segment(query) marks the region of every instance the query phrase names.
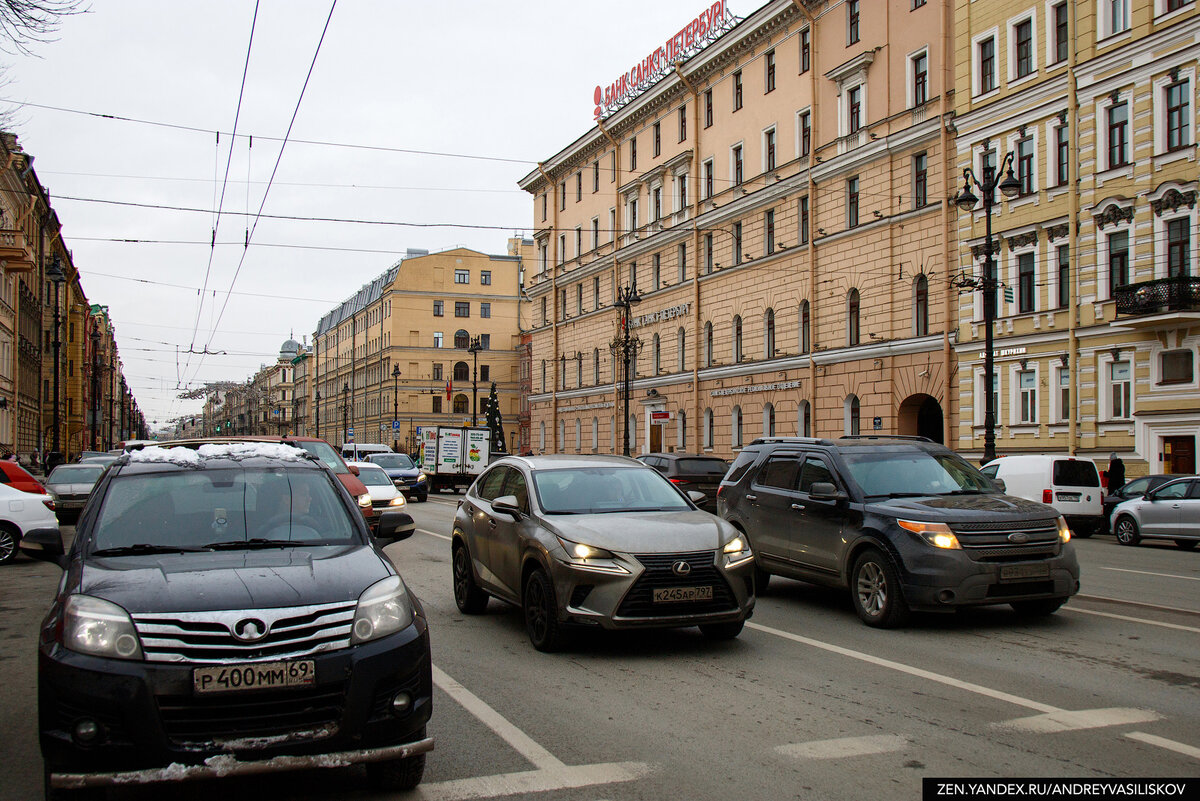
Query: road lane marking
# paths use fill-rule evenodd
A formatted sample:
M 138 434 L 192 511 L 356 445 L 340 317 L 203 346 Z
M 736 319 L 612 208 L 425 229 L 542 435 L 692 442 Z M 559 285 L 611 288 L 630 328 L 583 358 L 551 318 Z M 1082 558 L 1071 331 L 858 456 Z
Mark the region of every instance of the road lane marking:
M 448 541 L 452 539 L 450 536 L 419 528 L 414 530 L 421 533 Z
M 1073 607 L 1072 608 L 1061 610 L 1070 613 L 1074 613 L 1085 614 L 1104 617 L 1131 622 L 1189 632 L 1200 633 L 1200 628 L 1177 624 L 1155 621 L 1110 613 L 1090 610 L 1086 610 Z
M 866 736 L 842 738 L 779 746 L 774 750 L 786 756 L 811 759 L 828 759 L 870 755 L 903 750 L 909 744 L 906 737 L 895 735 Z
M 413 797 L 434 801 L 458 801 L 556 791 L 605 784 L 634 781 L 649 775 L 651 768 L 646 763 L 629 762 L 572 766 L 423 784 L 413 790 Z
M 1187 756 L 1200 760 L 1200 748 L 1195 747 L 1157 736 L 1141 732 L 1130 732 L 1125 734 L 1127 738 L 1166 749 Z
M 1163 718 L 1160 714 L 1151 710 L 1128 708 L 1109 708 L 1060 712 L 996 722 L 991 726 L 1030 733 L 1042 734 L 1098 728 L 1129 724 L 1153 722 Z
M 897 662 L 839 646 L 834 645 L 751 622 L 744 624 L 749 628 L 799 643 L 928 680 L 994 699 L 1007 702 L 1043 713 L 1055 713 L 1064 711 L 1057 707 L 1028 699 L 1008 693 L 957 679 Z
M 1173 606 L 1168 606 L 1095 595 L 1084 594 L 1080 593 L 1073 597 L 1076 599 L 1112 603 L 1174 613 L 1190 615 L 1200 615 L 1200 611 Z
M 1138 574 L 1187 580 L 1200 581 L 1200 577 L 1161 573 L 1137 570 L 1107 567 L 1101 567 L 1100 569 L 1105 570 Z

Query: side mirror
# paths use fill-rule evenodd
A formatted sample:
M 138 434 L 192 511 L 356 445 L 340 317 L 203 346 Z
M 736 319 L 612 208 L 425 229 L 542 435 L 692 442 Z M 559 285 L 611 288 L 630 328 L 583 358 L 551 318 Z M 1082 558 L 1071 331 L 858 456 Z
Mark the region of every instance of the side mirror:
M 815 482 L 812 486 L 810 496 L 813 500 L 833 501 L 842 500 L 845 496 L 837 490 L 836 486 L 829 482 Z
M 997 478 L 991 478 L 992 481 L 996 486 L 1001 493 L 1007 493 L 1006 485 L 1003 479 Z
M 382 513 L 374 537 L 379 544 L 385 546 L 410 537 L 415 529 L 415 524 L 412 517 L 406 512 L 389 510 Z
M 65 550 L 60 530 L 56 528 L 42 528 L 31 530 L 24 535 L 19 544 L 20 550 L 32 558 L 41 561 L 52 562 L 65 569 L 66 564 Z
M 355 476 L 360 476 L 360 471 L 358 467 L 352 464 L 348 464 L 348 468 L 351 474 Z
M 694 503 L 698 505 L 702 503 L 707 497 L 704 493 L 695 490 L 687 491 L 687 497 Z
M 491 504 L 494 511 L 511 515 L 515 519 L 520 519 L 521 513 L 516 497 L 511 495 L 497 497 Z

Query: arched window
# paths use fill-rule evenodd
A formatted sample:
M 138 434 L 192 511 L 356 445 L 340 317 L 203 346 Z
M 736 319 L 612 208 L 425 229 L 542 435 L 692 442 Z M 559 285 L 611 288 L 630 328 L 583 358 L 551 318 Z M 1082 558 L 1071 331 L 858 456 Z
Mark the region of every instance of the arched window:
M 547 392 L 547 362 L 544 358 L 541 362 L 541 392 Z
M 637 441 L 638 437 L 637 414 L 630 414 L 629 419 L 629 441 L 630 453 L 634 454 L 638 453 Z
M 456 331 L 454 337 L 454 347 L 460 349 L 467 349 L 470 345 L 470 334 L 466 331 L 461 329 Z
M 916 336 L 926 336 L 928 332 L 928 316 L 929 312 L 928 283 L 926 276 L 922 274 L 917 276 L 914 287 L 914 332 Z
M 454 364 L 453 371 L 453 381 L 470 381 L 470 366 L 465 362 L 458 362 Z
M 544 453 L 546 449 L 546 425 L 544 421 L 541 421 L 539 425 L 539 431 L 540 435 L 539 442 L 539 451 Z
M 583 364 L 581 351 L 577 351 L 575 359 L 576 361 L 576 366 L 577 388 L 581 388 L 583 386 L 582 375 Z
M 800 400 L 797 415 L 797 431 L 799 436 L 808 437 L 812 436 L 811 417 L 811 409 L 808 400 Z
M 705 327 L 704 332 L 705 336 L 704 357 L 706 366 L 710 366 L 713 364 L 714 348 L 713 326 L 711 322 L 705 322 Z
M 658 375 L 661 367 L 661 343 L 659 333 L 654 333 L 652 340 L 652 375 Z
M 776 434 L 776 425 L 775 410 L 773 404 L 768 403 L 763 406 L 762 433 L 763 437 L 774 437 Z
M 555 452 L 560 453 L 566 450 L 566 436 L 565 419 L 560 418 L 558 422 L 558 435 Z
M 800 353 L 808 353 L 811 348 L 810 329 L 811 331 L 810 316 L 810 308 L 809 301 L 805 300 L 800 304 L 799 315 L 799 343 Z
M 858 345 L 860 341 L 860 297 L 857 289 L 852 288 L 848 294 L 847 303 L 847 342 L 849 346 Z
M 598 417 L 593 417 L 592 420 L 591 441 L 591 445 L 593 452 L 598 451 L 598 439 L 599 435 L 598 422 Z
M 582 422 L 580 418 L 576 418 L 575 423 L 575 447 L 577 451 L 582 450 L 582 434 L 581 430 Z
M 593 353 L 593 369 L 594 379 L 593 383 L 597 385 L 600 383 L 600 353 L 597 347 Z
M 687 437 L 686 415 L 683 411 L 679 411 L 677 415 L 677 448 L 682 451 L 686 449 Z
M 764 315 L 764 357 L 768 359 L 774 358 L 776 353 L 775 320 L 775 315 L 774 310 L 769 308 Z
M 741 448 L 743 444 L 743 416 L 740 406 L 735 406 L 732 411 L 731 418 L 731 444 L 733 448 Z
M 469 398 L 464 394 L 456 394 L 453 399 L 453 414 L 466 414 L 469 410 Z
M 610 451 L 616 454 L 617 434 L 617 428 L 614 414 L 610 418 Z
M 732 358 L 735 363 L 741 362 L 743 353 L 742 328 L 742 319 L 740 315 L 733 318 L 732 333 Z
M 684 327 L 680 327 L 677 331 L 677 369 L 681 372 L 686 369 L 686 335 Z
M 713 447 L 715 428 L 714 414 L 711 408 L 706 408 L 704 412 L 703 447 L 711 449 Z
M 852 394 L 845 399 L 844 406 L 844 430 L 846 435 L 851 436 L 856 436 L 860 434 L 860 403 L 858 397 Z

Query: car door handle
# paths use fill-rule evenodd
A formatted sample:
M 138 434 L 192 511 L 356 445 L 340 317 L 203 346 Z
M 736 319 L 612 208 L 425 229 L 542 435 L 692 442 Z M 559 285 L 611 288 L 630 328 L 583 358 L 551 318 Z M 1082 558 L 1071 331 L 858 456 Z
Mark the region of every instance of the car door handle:
M 752 494 L 749 494 L 745 495 L 746 500 L 750 501 L 754 501 L 757 500 L 757 495 Z
M 799 511 L 805 509 L 805 505 L 797 503 L 791 503 L 791 509 Z
M 495 519 L 489 517 L 488 522 L 489 528 L 494 529 L 498 526 Z

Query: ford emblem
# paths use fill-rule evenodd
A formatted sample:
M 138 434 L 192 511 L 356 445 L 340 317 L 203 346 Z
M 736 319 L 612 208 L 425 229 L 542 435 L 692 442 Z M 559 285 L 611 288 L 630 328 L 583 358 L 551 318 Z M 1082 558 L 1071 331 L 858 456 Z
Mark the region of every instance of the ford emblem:
M 254 618 L 247 618 L 239 621 L 232 627 L 232 633 L 235 638 L 244 642 L 254 642 L 262 639 L 268 632 L 268 627 L 262 620 Z
M 690 574 L 692 568 L 688 562 L 680 560 L 672 564 L 671 571 L 678 576 L 686 576 Z
M 1026 543 L 1030 540 L 1027 534 L 1019 532 L 1008 534 L 1008 541 L 1015 544 L 1021 544 Z

